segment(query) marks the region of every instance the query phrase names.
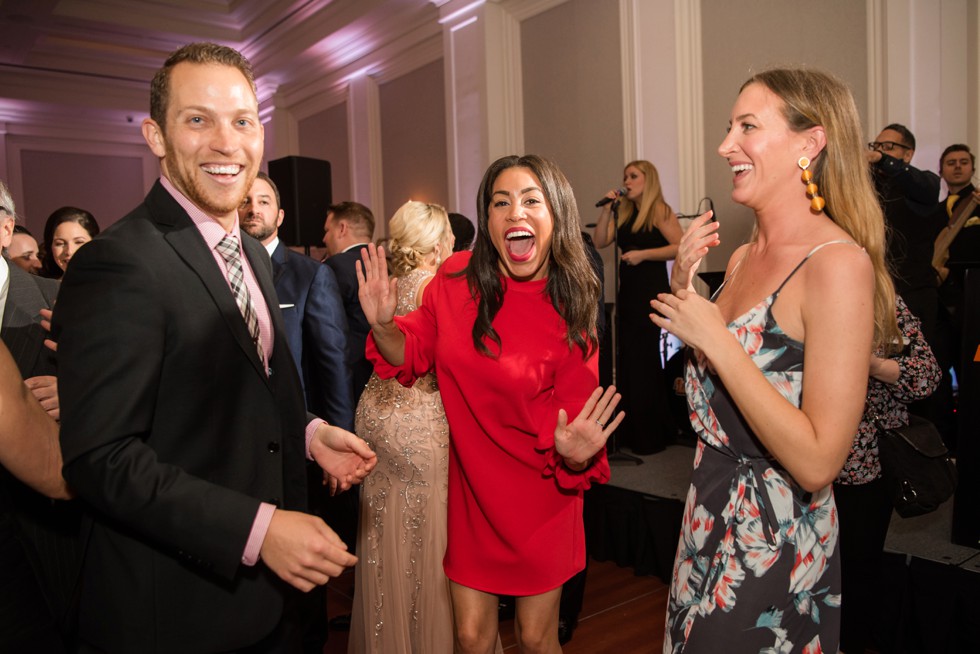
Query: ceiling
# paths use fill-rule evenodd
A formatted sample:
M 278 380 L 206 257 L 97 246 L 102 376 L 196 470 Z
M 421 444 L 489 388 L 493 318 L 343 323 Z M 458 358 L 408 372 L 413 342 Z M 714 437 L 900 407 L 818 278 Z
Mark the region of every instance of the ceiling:
M 392 43 L 408 49 L 414 42 L 439 36 L 438 7 L 448 0 L 0 0 L 0 120 L 8 133 L 28 132 L 40 126 L 66 124 L 108 127 L 118 123 L 139 121 L 148 111 L 149 81 L 170 52 L 189 42 L 211 40 L 237 48 L 250 59 L 255 70 L 260 102 L 266 102 L 277 92 L 299 96 L 309 80 L 341 80 L 345 71 L 363 70 L 379 50 L 387 48 L 390 59 Z

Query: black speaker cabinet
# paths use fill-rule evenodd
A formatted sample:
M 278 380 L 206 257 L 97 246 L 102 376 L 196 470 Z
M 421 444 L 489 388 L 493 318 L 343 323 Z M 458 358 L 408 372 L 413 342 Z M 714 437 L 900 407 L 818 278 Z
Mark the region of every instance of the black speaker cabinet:
M 283 223 L 279 230 L 279 237 L 289 246 L 318 246 L 322 245 L 323 227 L 328 208 L 332 203 L 331 167 L 328 161 L 299 156 L 290 156 L 269 161 L 269 175 L 277 185 L 281 198 L 281 207 L 285 213 Z

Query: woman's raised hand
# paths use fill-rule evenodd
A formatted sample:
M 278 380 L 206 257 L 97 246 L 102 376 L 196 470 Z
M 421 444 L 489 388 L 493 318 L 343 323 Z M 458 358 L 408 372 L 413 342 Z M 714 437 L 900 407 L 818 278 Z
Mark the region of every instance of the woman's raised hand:
M 596 388 L 576 418 L 570 424 L 565 409 L 560 409 L 555 430 L 555 449 L 567 461 L 577 465 L 586 466 L 594 455 L 604 446 L 607 440 L 621 422 L 625 414 L 621 411 L 610 421 L 621 397 L 613 385 L 604 390 L 600 387 Z
M 367 322 L 373 327 L 377 325 L 384 326 L 392 324 L 397 304 L 397 280 L 393 278 L 389 279 L 384 249 L 369 243 L 361 252 L 361 261 L 357 262 L 357 276 L 359 284 L 358 297 Z
M 675 294 L 682 289 L 692 290 L 694 277 L 704 257 L 711 247 L 719 246 L 718 222 L 713 220 L 713 211 L 710 210 L 694 219 L 681 238 L 671 274 L 671 289 Z

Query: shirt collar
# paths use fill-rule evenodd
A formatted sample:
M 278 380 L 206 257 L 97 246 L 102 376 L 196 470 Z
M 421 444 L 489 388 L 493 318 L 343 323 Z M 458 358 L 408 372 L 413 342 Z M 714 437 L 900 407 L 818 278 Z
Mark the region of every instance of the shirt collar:
M 175 187 L 166 176 L 161 176 L 160 180 L 162 185 L 187 213 L 198 230 L 201 234 L 209 248 L 213 250 L 225 236 L 229 235 L 237 239 L 239 235 L 239 221 L 236 213 L 231 232 L 226 232 L 217 219 L 203 211 Z

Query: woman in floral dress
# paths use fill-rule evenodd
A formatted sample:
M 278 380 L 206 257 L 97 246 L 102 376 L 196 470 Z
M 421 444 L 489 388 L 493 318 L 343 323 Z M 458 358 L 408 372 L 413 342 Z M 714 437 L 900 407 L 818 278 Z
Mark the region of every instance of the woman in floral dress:
M 756 75 L 743 85 L 732 112 L 729 133 L 718 149 L 733 171 L 733 200 L 754 210 L 757 226 L 752 240 L 732 253 L 724 283 L 711 303 L 695 293 L 690 283 L 706 252 L 720 243 L 717 224 L 707 214 L 695 220 L 681 241 L 671 291 L 652 302 L 654 322 L 684 340 L 691 348 L 686 384 L 691 419 L 699 438 L 671 586 L 664 652 L 837 652 L 839 632 L 840 582 L 837 516 L 831 486 L 845 460 L 862 414 L 872 346 L 897 340 L 894 294 L 883 259 L 884 227 L 863 154 L 859 119 L 851 94 L 841 82 L 823 73 L 804 70 L 773 70 Z

